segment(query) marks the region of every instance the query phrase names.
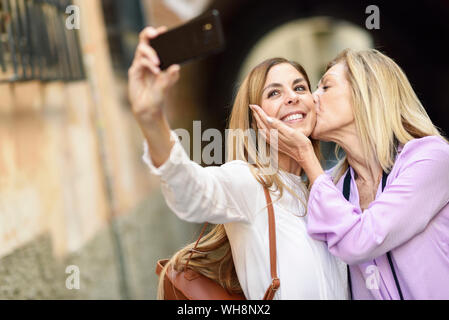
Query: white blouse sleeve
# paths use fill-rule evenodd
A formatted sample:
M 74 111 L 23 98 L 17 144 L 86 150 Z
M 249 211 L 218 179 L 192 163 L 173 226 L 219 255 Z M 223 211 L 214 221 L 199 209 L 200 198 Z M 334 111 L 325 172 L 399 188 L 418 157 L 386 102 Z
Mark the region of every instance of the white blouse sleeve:
M 239 221 L 248 222 L 252 219 L 254 207 L 249 205 L 251 196 L 254 202 L 255 187 L 256 181 L 252 176 L 248 166 L 245 162 L 237 161 L 230 162 L 218 167 L 202 167 L 190 159 L 183 148 L 175 132 L 171 130 L 171 138 L 175 143 L 170 153 L 169 159 L 157 169 L 152 162 L 146 141 L 144 143 L 144 151 L 143 160 L 148 166 L 151 173 L 160 177 L 162 192 L 168 205 L 178 217 L 186 221 L 198 223 L 208 222 L 216 224 L 220 224 Z

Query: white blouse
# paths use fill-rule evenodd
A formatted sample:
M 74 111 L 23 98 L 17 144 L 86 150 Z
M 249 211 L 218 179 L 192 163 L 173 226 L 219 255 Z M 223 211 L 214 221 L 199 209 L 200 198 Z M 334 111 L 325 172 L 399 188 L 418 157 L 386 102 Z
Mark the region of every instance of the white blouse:
M 246 298 L 251 300 L 262 299 L 271 281 L 269 255 L 268 216 L 263 188 L 251 173 L 248 163 L 238 160 L 229 162 L 224 165 L 204 168 L 189 159 L 176 134 L 172 130 L 172 138 L 176 141 L 167 161 L 158 168 L 154 166 L 148 153 L 148 147 L 145 141 L 143 159 L 153 173 L 161 178 L 161 186 L 166 202 L 179 218 L 189 222 L 202 223 L 206 221 L 215 224 L 224 224 L 231 248 L 237 275 Z M 273 299 L 348 299 L 348 289 L 346 265 L 330 254 L 325 243 L 309 237 L 306 230 L 306 217 L 301 217 L 304 213 L 305 207 L 285 189 L 282 198 L 277 202 L 278 191 L 271 193 L 275 215 L 277 248 L 277 270 L 281 285 Z M 301 177 L 280 170 L 282 180 L 299 195 L 303 194 L 301 187 Z

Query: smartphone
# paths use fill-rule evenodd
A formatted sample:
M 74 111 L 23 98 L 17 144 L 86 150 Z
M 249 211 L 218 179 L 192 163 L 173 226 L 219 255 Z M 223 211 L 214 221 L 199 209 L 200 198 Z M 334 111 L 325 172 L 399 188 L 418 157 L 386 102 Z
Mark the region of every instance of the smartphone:
M 151 40 L 150 44 L 156 51 L 161 63 L 159 67 L 163 70 L 174 64 L 183 64 L 187 62 L 205 57 L 223 50 L 225 46 L 225 40 L 219 12 L 214 9 L 190 21 L 183 25 L 168 31 Z

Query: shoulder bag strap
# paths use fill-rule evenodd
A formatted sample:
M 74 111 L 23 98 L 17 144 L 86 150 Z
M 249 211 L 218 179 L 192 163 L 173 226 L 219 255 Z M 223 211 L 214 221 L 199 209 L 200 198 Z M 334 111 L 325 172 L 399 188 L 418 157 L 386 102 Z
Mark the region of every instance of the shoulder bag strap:
M 349 167 L 348 170 L 348 171 L 345 177 L 343 187 L 343 194 L 346 200 L 349 201 L 350 192 L 351 172 Z M 347 274 L 348 280 L 347 278 L 349 290 L 349 299 L 352 300 L 353 300 L 352 283 L 350 273 L 350 269 L 348 264 L 347 267 Z
M 199 243 L 205 232 L 208 225 L 208 222 L 206 222 L 202 228 L 202 229 L 198 238 L 193 248 L 191 250 L 190 248 L 190 253 L 189 257 L 186 262 L 184 270 L 187 270 L 189 264 L 191 259 L 194 252 L 199 253 L 203 253 L 196 250 L 196 249 Z
M 267 188 L 264 188 L 265 195 L 268 209 L 269 239 L 270 259 L 270 263 L 271 275 L 272 281 L 270 286 L 267 290 L 262 300 L 273 300 L 275 293 L 279 289 L 280 285 L 280 280 L 277 275 L 277 262 L 276 257 L 277 259 L 276 246 L 276 241 L 275 220 L 274 211 L 270 194 Z
M 387 256 L 389 263 L 394 279 L 397 290 L 399 294 L 400 300 L 404 300 L 402 292 L 397 276 L 394 266 L 392 261 L 391 252 L 387 252 Z M 350 168 L 348 168 L 348 171 L 345 177 L 343 188 L 343 194 L 345 198 L 349 201 L 351 176 Z M 352 290 L 352 286 L 349 268 L 349 264 L 347 267 L 348 273 L 348 283 L 350 291 L 350 298 L 352 301 L 353 295 Z M 383 172 L 382 181 L 382 191 L 384 190 L 386 183 L 388 175 L 387 173 Z

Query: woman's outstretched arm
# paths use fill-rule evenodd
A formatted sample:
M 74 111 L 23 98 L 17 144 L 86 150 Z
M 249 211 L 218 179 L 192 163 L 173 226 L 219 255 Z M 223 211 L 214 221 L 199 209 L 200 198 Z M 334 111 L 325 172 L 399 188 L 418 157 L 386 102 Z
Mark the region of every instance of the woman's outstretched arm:
M 255 199 L 247 194 L 248 187 L 255 184 L 255 180 L 250 174 L 246 163 L 231 163 L 218 167 L 212 167 L 204 168 L 189 159 L 175 133 L 171 130 L 164 113 L 164 103 L 167 91 L 179 79 L 179 66 L 175 65 L 162 72 L 159 68 L 159 60 L 157 54 L 150 44 L 151 39 L 166 31 L 165 27 L 157 28 L 148 27 L 141 32 L 140 39 L 133 63 L 129 70 L 129 95 L 133 113 L 146 140 L 144 160 L 152 173 L 160 177 L 162 190 L 168 205 L 181 219 L 192 222 L 199 222 L 224 223 L 236 221 L 249 221 L 255 206 L 248 204 Z
M 139 35 L 140 40 L 135 55 L 133 62 L 128 72 L 129 80 L 129 97 L 135 119 L 136 119 L 147 142 L 153 164 L 157 167 L 164 163 L 168 158 L 174 143 L 170 138 L 170 127 L 163 111 L 163 108 L 166 94 L 169 88 L 175 84 L 179 77 L 179 65 L 174 65 L 164 71 L 159 70 L 160 62 L 156 52 L 150 45 L 150 41 L 162 33 L 166 31 L 166 27 L 161 27 L 156 29 L 152 27 L 147 27 Z

